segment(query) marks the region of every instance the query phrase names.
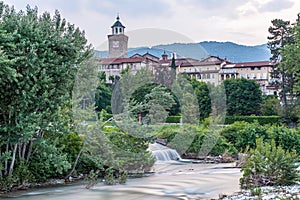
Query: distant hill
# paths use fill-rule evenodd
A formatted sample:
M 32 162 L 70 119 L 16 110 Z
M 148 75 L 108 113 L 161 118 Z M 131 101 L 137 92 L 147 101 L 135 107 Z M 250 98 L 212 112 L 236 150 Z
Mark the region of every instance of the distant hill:
M 176 43 L 163 45 L 159 45 L 151 47 L 152 48 L 146 47 L 130 48 L 128 51 L 128 55 L 131 56 L 134 54 L 138 53 L 142 55 L 148 52 L 160 58 L 164 51 L 171 56 L 171 52 L 175 52 L 177 56 L 194 58 L 200 60 L 205 58 L 210 55 L 215 56 L 222 58 L 227 58 L 227 60 L 234 62 L 240 62 L 263 61 L 268 60 L 271 56 L 270 52 L 266 44 L 251 46 L 240 45 L 235 43 L 229 42 L 206 41 L 198 43 Z M 108 51 L 95 51 L 96 57 L 108 57 Z

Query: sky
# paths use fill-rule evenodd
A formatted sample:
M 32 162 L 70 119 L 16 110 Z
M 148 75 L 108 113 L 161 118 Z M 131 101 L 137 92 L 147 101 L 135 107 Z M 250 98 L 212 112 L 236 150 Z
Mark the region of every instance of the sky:
M 16 10 L 25 10 L 27 4 L 32 7 L 37 6 L 40 14 L 46 11 L 53 15 L 56 9 L 69 22 L 77 26 L 84 31 L 88 40 L 95 48 L 101 50 L 106 49 L 107 35 L 111 33 L 111 26 L 116 21 L 116 17 L 119 13 L 121 23 L 126 27 L 125 34 L 129 36 L 129 47 L 150 46 L 161 44 L 168 44 L 178 42 L 188 43 L 190 42 L 213 41 L 225 42 L 228 41 L 239 44 L 252 46 L 267 43 L 268 29 L 271 25 L 271 20 L 276 19 L 281 19 L 293 22 L 295 21 L 300 10 L 300 0 L 46 0 L 4 0 L 4 3 L 15 7 Z

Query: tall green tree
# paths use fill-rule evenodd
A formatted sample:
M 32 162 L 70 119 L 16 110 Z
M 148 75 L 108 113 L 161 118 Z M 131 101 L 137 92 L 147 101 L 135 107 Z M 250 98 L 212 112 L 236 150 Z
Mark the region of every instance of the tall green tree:
M 280 98 L 283 105 L 284 114 L 284 118 L 288 119 L 290 117 L 290 113 L 291 109 L 289 105 L 288 99 L 293 97 L 293 74 L 287 70 L 288 66 L 283 62 L 286 59 L 281 55 L 281 51 L 288 45 L 294 43 L 294 35 L 292 34 L 292 30 L 293 26 L 291 25 L 290 21 L 285 21 L 281 19 L 275 19 L 271 21 L 272 25 L 268 30 L 271 35 L 268 38 L 268 47 L 271 51 L 272 56 L 271 56 L 270 60 L 275 63 L 273 71 L 273 77 L 276 81 L 276 86 L 278 86 L 280 90 Z
M 281 50 L 282 60 L 279 65 L 279 67 L 284 68 L 285 68 L 287 73 L 290 74 L 291 78 L 291 86 L 289 91 L 290 97 L 287 103 L 287 108 L 286 117 L 288 120 L 295 121 L 296 117 L 299 116 L 299 103 L 300 85 L 300 52 L 299 48 L 300 42 L 300 14 L 298 14 L 298 17 L 295 24 L 294 25 L 292 33 L 293 33 L 294 41 L 293 43 L 287 45 Z
M 211 114 L 212 110 L 210 95 L 210 92 L 207 84 L 204 82 L 197 81 L 195 78 L 190 79 L 191 86 L 193 86 L 194 92 L 197 97 L 198 102 L 199 106 L 199 115 L 200 113 L 199 119 L 202 120 L 206 118 Z
M 262 95 L 259 84 L 252 80 L 248 80 L 243 78 L 244 79 L 228 79 L 224 81 L 223 82 L 226 94 L 227 112 L 230 115 L 244 115 L 259 114 L 260 107 L 262 102 Z
M 107 84 L 106 81 L 106 77 L 105 72 L 100 72 L 98 76 L 99 79 L 97 88 L 95 94 L 95 101 L 96 111 L 100 112 L 103 108 L 104 109 L 109 113 L 111 113 L 111 106 L 112 88 L 112 84 Z
M 78 65 L 92 55 L 91 45 L 87 45 L 87 41 L 84 33 L 61 17 L 57 10 L 52 18 L 48 11 L 39 16 L 37 7 L 33 8 L 27 6 L 26 11 L 18 11 L 0 1 L 0 41 L 1 55 L 4 55 L 1 64 L 0 92 L 1 96 L 0 101 L 0 132 L 1 136 L 0 153 L 1 160 L 0 177 L 5 178 L 12 179 L 16 165 L 20 165 L 21 161 L 28 166 L 33 166 L 31 161 L 33 157 L 39 162 L 37 158 L 43 156 L 42 162 L 47 163 L 53 167 L 56 172 L 49 172 L 50 176 L 56 173 L 61 173 L 71 166 L 66 163 L 64 155 L 61 155 L 55 142 L 57 137 L 62 134 L 70 131 L 71 125 L 70 111 L 72 90 L 74 82 L 74 78 L 78 69 Z M 45 156 L 55 150 L 52 155 Z M 8 74 L 8 76 L 3 76 L 3 73 Z

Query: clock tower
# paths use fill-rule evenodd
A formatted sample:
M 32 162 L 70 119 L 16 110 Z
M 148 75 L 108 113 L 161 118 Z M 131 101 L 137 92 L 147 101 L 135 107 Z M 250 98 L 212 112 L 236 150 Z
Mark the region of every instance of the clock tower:
M 120 17 L 118 15 L 116 19 L 117 21 L 111 26 L 112 32 L 112 34 L 108 35 L 109 51 L 109 58 L 127 58 L 128 56 L 127 49 L 128 51 L 128 35 L 127 37 L 124 33 L 125 25 L 124 27 L 120 21 Z

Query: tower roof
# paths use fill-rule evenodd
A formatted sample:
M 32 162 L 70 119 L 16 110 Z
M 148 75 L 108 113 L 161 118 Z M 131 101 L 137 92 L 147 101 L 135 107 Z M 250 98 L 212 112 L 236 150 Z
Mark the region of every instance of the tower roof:
M 124 27 L 120 21 L 119 22 L 120 19 L 119 14 L 116 19 L 117 20 L 111 27 L 111 28 L 116 27 L 121 27 L 125 28 L 125 25 Z

